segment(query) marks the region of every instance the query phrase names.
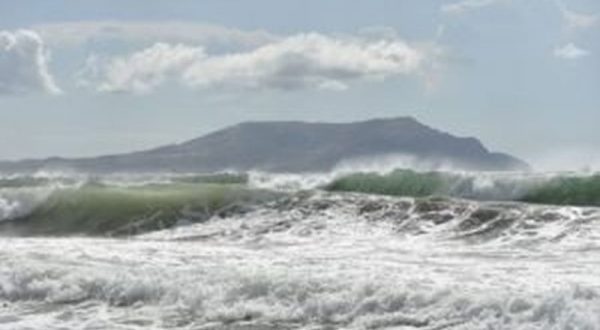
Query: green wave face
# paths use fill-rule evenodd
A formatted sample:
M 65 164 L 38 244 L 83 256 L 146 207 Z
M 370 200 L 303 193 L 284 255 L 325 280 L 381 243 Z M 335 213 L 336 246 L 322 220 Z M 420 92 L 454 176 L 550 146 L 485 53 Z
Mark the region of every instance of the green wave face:
M 425 197 L 434 195 L 482 200 L 511 200 L 523 192 L 525 182 L 517 180 L 484 180 L 480 177 L 440 172 L 417 172 L 410 170 L 396 170 L 387 174 L 365 173 L 353 174 L 339 178 L 324 187 L 328 191 L 348 191 L 396 196 Z
M 171 182 L 188 183 L 196 183 L 227 184 L 247 184 L 249 179 L 248 174 L 242 173 L 218 173 L 214 174 L 196 175 L 176 176 L 171 178 Z
M 600 174 L 588 177 L 563 177 L 553 179 L 546 183 L 533 188 L 524 195 L 520 200 L 525 202 L 536 203 L 564 205 L 595 206 L 600 206 Z
M 73 234 L 118 236 L 128 235 L 175 226 L 179 222 L 202 222 L 216 214 L 225 214 L 233 209 L 264 202 L 275 198 L 277 194 L 259 190 L 253 190 L 237 185 L 205 184 L 189 184 L 149 185 L 138 187 L 118 187 L 95 184 L 88 184 L 78 188 L 68 188 L 54 191 L 42 204 L 37 206 L 31 213 L 10 221 L 0 222 L 0 228 L 3 232 L 30 235 L 64 235 Z
M 493 200 L 516 201 L 544 204 L 590 206 L 600 206 L 600 175 L 584 176 L 561 176 L 552 178 L 518 177 L 487 178 L 475 175 L 469 176 L 449 173 L 431 172 L 421 173 L 409 170 L 397 170 L 388 174 L 364 173 L 353 174 L 339 178 L 326 185 L 324 189 L 331 191 L 346 191 L 397 196 L 422 197 L 435 195 L 480 200 Z
M 264 203 L 276 200 L 284 195 L 301 196 L 302 191 L 281 192 L 255 188 L 245 175 L 234 175 L 224 174 L 211 176 L 197 175 L 170 177 L 159 182 L 142 184 L 125 182 L 117 184 L 115 180 L 86 180 L 87 183 L 65 184 L 64 179 L 58 186 L 44 185 L 37 181 L 9 182 L 17 188 L 0 187 L 0 232 L 4 235 L 73 235 L 118 236 L 133 235 L 176 226 L 180 224 L 203 222 L 216 215 L 223 217 L 236 215 L 263 207 Z M 345 191 L 411 197 L 444 196 L 477 200 L 515 201 L 545 204 L 589 206 L 600 206 L 600 175 L 545 177 L 526 176 L 498 177 L 475 174 L 463 174 L 435 172 L 420 173 L 408 170 L 398 170 L 387 174 L 355 173 L 335 179 L 321 188 L 331 191 Z
M 434 172 L 424 173 L 419 173 L 407 170 L 397 170 L 389 174 L 383 175 L 372 173 L 359 173 L 346 176 L 337 179 L 325 186 L 325 189 L 331 191 L 346 191 L 401 196 L 422 197 L 432 195 L 445 195 L 450 193 L 452 185 L 456 182 L 456 178 L 438 173 Z

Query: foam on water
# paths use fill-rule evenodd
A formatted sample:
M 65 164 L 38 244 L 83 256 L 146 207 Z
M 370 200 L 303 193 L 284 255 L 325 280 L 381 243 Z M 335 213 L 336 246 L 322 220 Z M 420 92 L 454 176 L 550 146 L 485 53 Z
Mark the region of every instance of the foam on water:
M 593 207 L 555 206 L 445 198 L 390 197 L 347 192 L 297 191 L 291 183 L 300 181 L 308 187 L 324 180 L 310 178 L 283 176 L 263 180 L 269 187 L 288 191 L 251 207 L 221 212 L 199 222 L 120 239 L 81 237 L 0 237 L 0 330 L 49 329 L 416 329 L 600 329 L 600 209 Z M 77 201 L 91 191 L 101 210 L 124 197 L 133 198 L 140 207 L 149 202 L 187 208 L 181 201 L 199 202 L 196 178 L 174 179 L 168 176 L 158 181 L 106 187 L 106 181 L 63 187 L 36 186 L 2 188 L 0 206 L 9 221 L 17 222 L 26 219 L 9 212 L 31 213 L 21 203 L 31 197 L 33 210 L 42 205 L 62 206 L 67 201 Z M 476 185 L 480 189 L 489 189 L 494 181 L 481 179 Z M 89 208 L 82 203 L 70 206 L 73 214 Z M 249 175 L 250 186 L 258 180 Z M 59 204 L 46 204 L 58 197 Z
M 0 328 L 9 329 L 43 328 L 90 329 L 137 329 L 160 328 L 196 329 L 380 329 L 596 329 L 600 321 L 600 298 L 597 283 L 598 267 L 594 267 L 597 253 L 526 253 L 522 251 L 500 250 L 493 252 L 450 245 L 411 246 L 409 241 L 399 244 L 381 233 L 359 234 L 352 236 L 284 241 L 279 236 L 273 243 L 245 244 L 140 240 L 128 241 L 78 239 L 6 239 L 2 248 L 0 269 L 0 297 L 5 303 L 0 312 Z
M 600 322 L 600 278 L 597 210 L 568 207 L 551 207 L 462 201 L 379 197 L 354 194 L 317 193 L 291 197 L 255 211 L 227 218 L 215 218 L 206 223 L 156 232 L 128 239 L 40 238 L 4 238 L 0 243 L 0 298 L 4 303 L 0 310 L 0 329 L 56 328 L 67 329 L 146 329 L 150 328 L 205 329 L 597 329 Z M 509 221 L 510 226 L 485 226 L 511 216 L 522 221 Z M 470 234 L 480 231 L 494 234 L 472 241 Z M 443 214 L 453 214 L 446 222 Z M 502 213 L 485 212 L 502 209 Z

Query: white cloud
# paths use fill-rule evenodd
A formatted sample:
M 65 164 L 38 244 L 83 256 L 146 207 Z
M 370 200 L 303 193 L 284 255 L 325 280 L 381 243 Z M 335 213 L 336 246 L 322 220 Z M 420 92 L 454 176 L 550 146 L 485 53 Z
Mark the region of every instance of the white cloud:
M 47 66 L 49 55 L 40 36 L 36 32 L 25 30 L 12 31 L 0 31 L 0 94 L 16 94 L 38 92 L 57 94 L 61 92 L 55 83 L 48 70 Z
M 162 43 L 158 43 L 151 47 L 123 58 L 113 58 L 103 72 L 97 71 L 97 73 L 104 75 L 103 80 L 98 87 L 98 91 L 113 92 L 131 92 L 140 93 L 149 92 L 164 82 L 168 79 L 179 79 L 186 70 L 195 63 L 200 62 L 206 59 L 205 53 L 203 47 L 193 47 L 182 45 L 173 45 Z M 88 63 L 88 67 L 94 68 L 98 71 L 97 63 Z
M 330 37 L 315 33 L 292 36 L 246 51 L 217 55 L 209 55 L 203 48 L 179 44 L 158 43 L 151 47 L 124 57 L 110 58 L 103 61 L 94 60 L 85 71 L 93 73 L 89 77 L 99 91 L 112 92 L 148 92 L 167 81 L 175 81 L 187 87 L 198 89 L 220 88 L 229 89 L 296 89 L 311 88 L 335 90 L 347 89 L 352 81 L 365 81 L 382 80 L 388 77 L 403 75 L 420 75 L 427 55 L 425 50 L 413 47 L 400 40 Z
M 554 55 L 559 58 L 564 59 L 571 60 L 575 60 L 586 56 L 590 54 L 590 52 L 584 49 L 578 47 L 572 43 L 559 47 L 554 50 Z
M 458 2 L 447 4 L 441 5 L 441 11 L 446 14 L 460 15 L 470 11 L 486 7 L 497 3 L 502 0 L 463 0 Z
M 215 25 L 181 21 L 141 21 L 136 22 L 114 21 L 80 21 L 76 22 L 69 22 L 51 23 L 33 26 L 32 29 L 36 31 L 52 46 L 79 46 L 86 42 L 102 40 L 115 40 L 153 42 L 188 43 L 200 43 L 206 46 L 210 45 L 226 47 L 255 47 L 272 41 L 277 38 L 270 33 L 260 30 L 246 31 Z

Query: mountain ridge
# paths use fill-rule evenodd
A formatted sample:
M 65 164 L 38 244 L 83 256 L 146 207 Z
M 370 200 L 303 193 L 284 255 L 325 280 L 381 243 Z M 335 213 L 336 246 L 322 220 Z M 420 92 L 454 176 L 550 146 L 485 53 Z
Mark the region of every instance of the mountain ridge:
M 525 170 L 530 168 L 524 161 L 507 154 L 489 151 L 476 137 L 458 137 L 423 124 L 412 117 L 393 117 L 346 123 L 307 122 L 301 121 L 249 121 L 230 126 L 187 141 L 134 152 L 83 158 L 68 158 L 54 157 L 43 159 L 0 162 L 0 170 L 10 172 L 29 172 L 47 169 L 66 169 L 94 173 L 129 172 L 210 172 L 228 170 L 248 171 L 255 170 L 278 172 L 310 172 L 329 171 L 343 161 L 359 158 L 398 155 L 410 156 L 429 163 L 445 163 L 464 170 Z

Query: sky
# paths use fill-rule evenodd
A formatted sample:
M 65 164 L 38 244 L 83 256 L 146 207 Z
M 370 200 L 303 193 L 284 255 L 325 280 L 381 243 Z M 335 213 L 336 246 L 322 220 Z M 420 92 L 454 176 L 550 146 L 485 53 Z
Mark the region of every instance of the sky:
M 460 136 L 476 136 L 490 149 L 511 153 L 542 167 L 600 165 L 600 1 L 594 0 L 325 0 L 243 0 L 163 1 L 154 0 L 20 1 L 0 0 L 0 159 L 89 156 L 137 150 L 182 141 L 246 120 L 291 120 L 345 122 L 382 117 L 412 116 L 426 124 Z

